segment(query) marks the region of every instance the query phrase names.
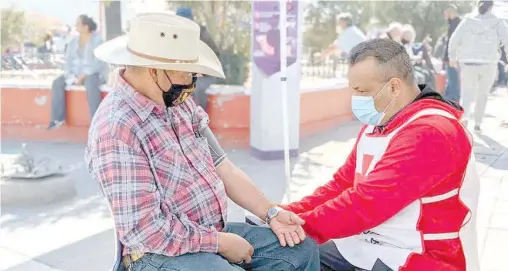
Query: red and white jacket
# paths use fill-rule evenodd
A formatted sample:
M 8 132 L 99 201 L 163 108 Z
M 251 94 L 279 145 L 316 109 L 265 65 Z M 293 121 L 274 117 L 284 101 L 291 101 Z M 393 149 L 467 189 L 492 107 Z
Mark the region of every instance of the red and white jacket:
M 424 90 L 417 100 L 405 108 L 382 127 L 364 126 L 358 136 L 357 141 L 345 164 L 335 173 L 331 181 L 300 201 L 282 207 L 296 213 L 307 222 L 304 227 L 308 235 L 320 243 L 333 240 L 343 257 L 357 267 L 370 270 L 378 259 L 394 270 L 427 271 L 475 271 L 479 270 L 476 236 L 476 219 L 479 188 L 479 179 L 476 171 L 471 138 L 459 121 L 462 111 L 459 107 L 444 101 L 439 94 Z

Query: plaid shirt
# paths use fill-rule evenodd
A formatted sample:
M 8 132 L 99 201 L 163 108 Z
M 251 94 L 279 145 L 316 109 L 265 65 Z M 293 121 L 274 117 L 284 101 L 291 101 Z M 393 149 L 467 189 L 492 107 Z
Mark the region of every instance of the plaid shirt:
M 197 107 L 192 99 L 187 99 L 184 104 L 167 109 L 163 106 L 156 104 L 132 88 L 121 76 L 117 76 L 113 90 L 102 102 L 91 124 L 85 158 L 91 176 L 100 183 L 111 207 L 119 240 L 124 244 L 124 255 L 134 252 L 154 253 L 172 256 L 198 252 L 207 252 L 216 253 L 218 248 L 218 232 L 222 230 L 227 212 L 227 198 L 224 185 L 216 173 L 206 138 L 198 132 L 208 125 L 208 118 L 202 107 Z

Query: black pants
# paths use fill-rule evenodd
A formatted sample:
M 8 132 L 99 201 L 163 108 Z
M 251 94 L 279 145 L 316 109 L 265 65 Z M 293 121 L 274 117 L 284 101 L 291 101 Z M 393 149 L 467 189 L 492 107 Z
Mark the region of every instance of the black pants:
M 327 243 L 323 244 L 319 247 L 320 255 L 321 267 L 321 271 L 369 271 L 359 268 L 358 268 L 351 264 L 341 255 L 336 246 L 332 241 L 328 241 Z M 379 260 L 378 260 L 371 271 L 394 271 L 391 269 Z

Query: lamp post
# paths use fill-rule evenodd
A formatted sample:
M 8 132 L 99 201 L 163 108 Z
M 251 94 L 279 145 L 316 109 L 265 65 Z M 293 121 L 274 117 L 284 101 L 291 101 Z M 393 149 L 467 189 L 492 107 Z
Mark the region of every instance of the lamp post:
M 290 201 L 290 190 L 291 174 L 290 170 L 289 137 L 288 103 L 287 84 L 287 29 L 286 25 L 287 21 L 287 0 L 279 0 L 279 15 L 280 43 L 280 66 L 281 68 L 280 73 L 281 99 L 281 103 L 283 126 L 284 171 L 286 188 L 286 198 L 289 203 Z

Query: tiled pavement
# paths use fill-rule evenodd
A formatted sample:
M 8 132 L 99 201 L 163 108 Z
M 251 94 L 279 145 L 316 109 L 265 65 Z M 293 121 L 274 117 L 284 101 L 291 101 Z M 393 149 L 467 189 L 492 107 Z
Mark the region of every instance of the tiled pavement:
M 78 192 L 75 199 L 48 206 L 34 206 L 30 208 L 18 208 L 2 206 L 0 220 L 0 271 L 44 271 L 67 270 L 71 271 L 108 270 L 113 256 L 113 237 L 112 224 L 107 207 L 95 183 L 90 180 L 83 165 L 83 146 L 77 144 L 35 142 L 29 143 L 30 149 L 42 156 L 49 156 L 69 164 L 77 165 L 77 169 L 71 174 Z M 508 129 L 499 127 L 500 116 L 504 114 L 508 120 L 508 95 L 500 95 L 507 90 L 498 90 L 498 94 L 490 98 L 483 135 L 475 135 L 475 150 L 478 169 L 481 175 L 481 191 L 478 222 L 482 271 L 508 271 L 508 266 L 505 259 L 508 249 Z M 329 180 L 332 173 L 343 161 L 350 150 L 360 126 L 357 122 L 352 122 L 317 136 L 302 140 L 301 155 L 292 162 L 291 200 L 295 200 L 311 192 L 317 186 Z M 229 157 L 249 174 L 270 199 L 277 202 L 281 200 L 284 192 L 283 171 L 283 161 L 259 161 L 253 158 L 244 150 L 228 150 Z M 20 142 L 9 142 L 1 141 L 1 154 L 17 152 Z

